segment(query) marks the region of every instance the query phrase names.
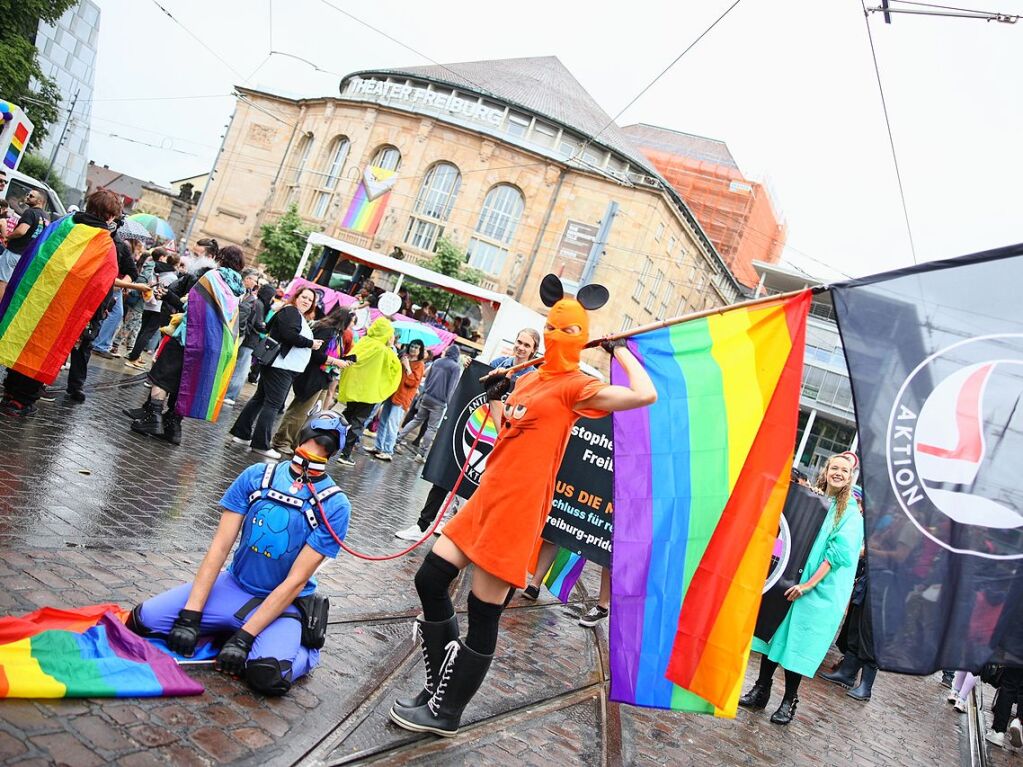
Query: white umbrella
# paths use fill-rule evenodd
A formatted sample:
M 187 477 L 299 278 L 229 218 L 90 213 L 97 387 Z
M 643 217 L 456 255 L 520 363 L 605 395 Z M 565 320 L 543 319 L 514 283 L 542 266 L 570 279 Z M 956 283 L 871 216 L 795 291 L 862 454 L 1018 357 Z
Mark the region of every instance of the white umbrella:
M 122 241 L 135 240 L 147 241 L 152 239 L 152 236 L 144 226 L 137 221 L 130 218 L 124 218 L 115 233 L 115 236 Z

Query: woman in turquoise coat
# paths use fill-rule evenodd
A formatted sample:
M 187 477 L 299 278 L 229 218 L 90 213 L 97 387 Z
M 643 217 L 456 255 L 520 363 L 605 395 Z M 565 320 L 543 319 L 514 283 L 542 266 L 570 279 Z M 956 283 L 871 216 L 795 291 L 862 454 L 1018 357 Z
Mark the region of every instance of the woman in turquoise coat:
M 753 688 L 739 700 L 739 705 L 751 709 L 764 709 L 769 701 L 774 673 L 780 664 L 785 672 L 785 691 L 782 703 L 769 720 L 774 724 L 787 725 L 792 719 L 796 710 L 798 685 L 804 676 L 814 676 L 837 633 L 852 592 L 858 558 L 863 542 L 863 520 L 857 504 L 851 493 L 853 464 L 848 455 L 836 455 L 831 457 L 817 479 L 816 488 L 833 500 L 803 568 L 803 581 L 787 590 L 785 596 L 792 604 L 785 618 L 769 642 L 754 638 L 752 649 L 762 654 L 759 676 Z

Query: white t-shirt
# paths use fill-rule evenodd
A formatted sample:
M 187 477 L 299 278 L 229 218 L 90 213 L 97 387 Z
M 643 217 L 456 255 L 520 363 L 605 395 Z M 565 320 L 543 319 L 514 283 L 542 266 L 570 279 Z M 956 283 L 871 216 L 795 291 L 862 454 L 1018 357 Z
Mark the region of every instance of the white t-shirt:
M 286 355 L 281 352 L 273 362 L 271 367 L 297 372 L 303 372 L 311 359 L 312 348 L 293 346 Z M 314 336 L 311 328 L 304 316 L 300 319 L 302 324 L 300 334 L 304 338 L 312 340 Z

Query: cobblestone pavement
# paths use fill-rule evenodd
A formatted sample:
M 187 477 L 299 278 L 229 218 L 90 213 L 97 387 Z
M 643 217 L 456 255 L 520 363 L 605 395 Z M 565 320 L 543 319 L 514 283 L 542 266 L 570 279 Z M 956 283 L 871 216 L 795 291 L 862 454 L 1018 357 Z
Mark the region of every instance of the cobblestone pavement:
M 597 575 L 588 568 L 568 606 L 545 596 L 537 604 L 514 599 L 503 620 L 498 654 L 487 685 L 467 709 L 464 734 L 449 740 L 413 735 L 390 724 L 385 713 L 396 693 L 415 689 L 421 672 L 409 638 L 409 622 L 418 605 L 411 579 L 424 553 L 420 550 L 393 562 L 367 563 L 344 554 L 321 572 L 321 585 L 332 598 L 331 625 L 321 667 L 280 700 L 253 696 L 241 683 L 201 668 L 192 672 L 207 688 L 200 698 L 0 701 L 0 762 L 7 764 L 130 765 L 289 764 L 488 765 L 928 765 L 957 763 L 962 726 L 935 679 L 880 675 L 870 704 L 855 703 L 836 687 L 815 679 L 804 681 L 796 721 L 786 729 L 768 724 L 768 712 L 741 712 L 734 721 L 634 708 L 607 702 L 607 628 L 583 629 L 575 623 L 597 586 Z M 216 500 L 238 472 L 252 462 L 249 454 L 225 445 L 233 414 L 229 409 L 215 425 L 187 421 L 181 448 L 131 435 L 119 408 L 140 404 L 146 390 L 118 364 L 96 360 L 86 404 L 42 403 L 38 415 L 24 422 L 0 417 L 0 580 L 0 614 L 15 614 L 46 605 L 75 606 L 110 601 L 126 606 L 191 577 L 219 516 Z M 398 550 L 392 531 L 413 521 L 428 487 L 408 457 L 387 465 L 362 456 L 354 469 L 330 469 L 354 503 L 349 544 L 373 554 Z M 468 582 L 456 583 L 456 606 L 464 613 Z

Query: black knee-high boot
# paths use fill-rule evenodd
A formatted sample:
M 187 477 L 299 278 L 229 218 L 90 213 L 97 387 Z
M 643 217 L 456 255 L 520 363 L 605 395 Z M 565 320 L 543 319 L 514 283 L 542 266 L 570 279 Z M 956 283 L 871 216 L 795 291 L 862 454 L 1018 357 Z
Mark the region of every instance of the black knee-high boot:
M 758 678 L 753 687 L 739 699 L 738 706 L 754 710 L 764 709 L 769 701 L 772 687 L 772 676 L 777 669 L 778 664 L 768 659 L 766 655 L 762 655 Z
M 469 610 L 469 633 L 465 642 L 456 639 L 448 643 L 446 654 L 433 695 L 424 705 L 412 708 L 393 706 L 390 712 L 391 719 L 400 726 L 411 731 L 428 732 L 447 737 L 457 735 L 462 713 L 482 684 L 492 662 L 497 633 L 497 625 L 504 606 L 486 603 L 470 593 L 468 604 Z

